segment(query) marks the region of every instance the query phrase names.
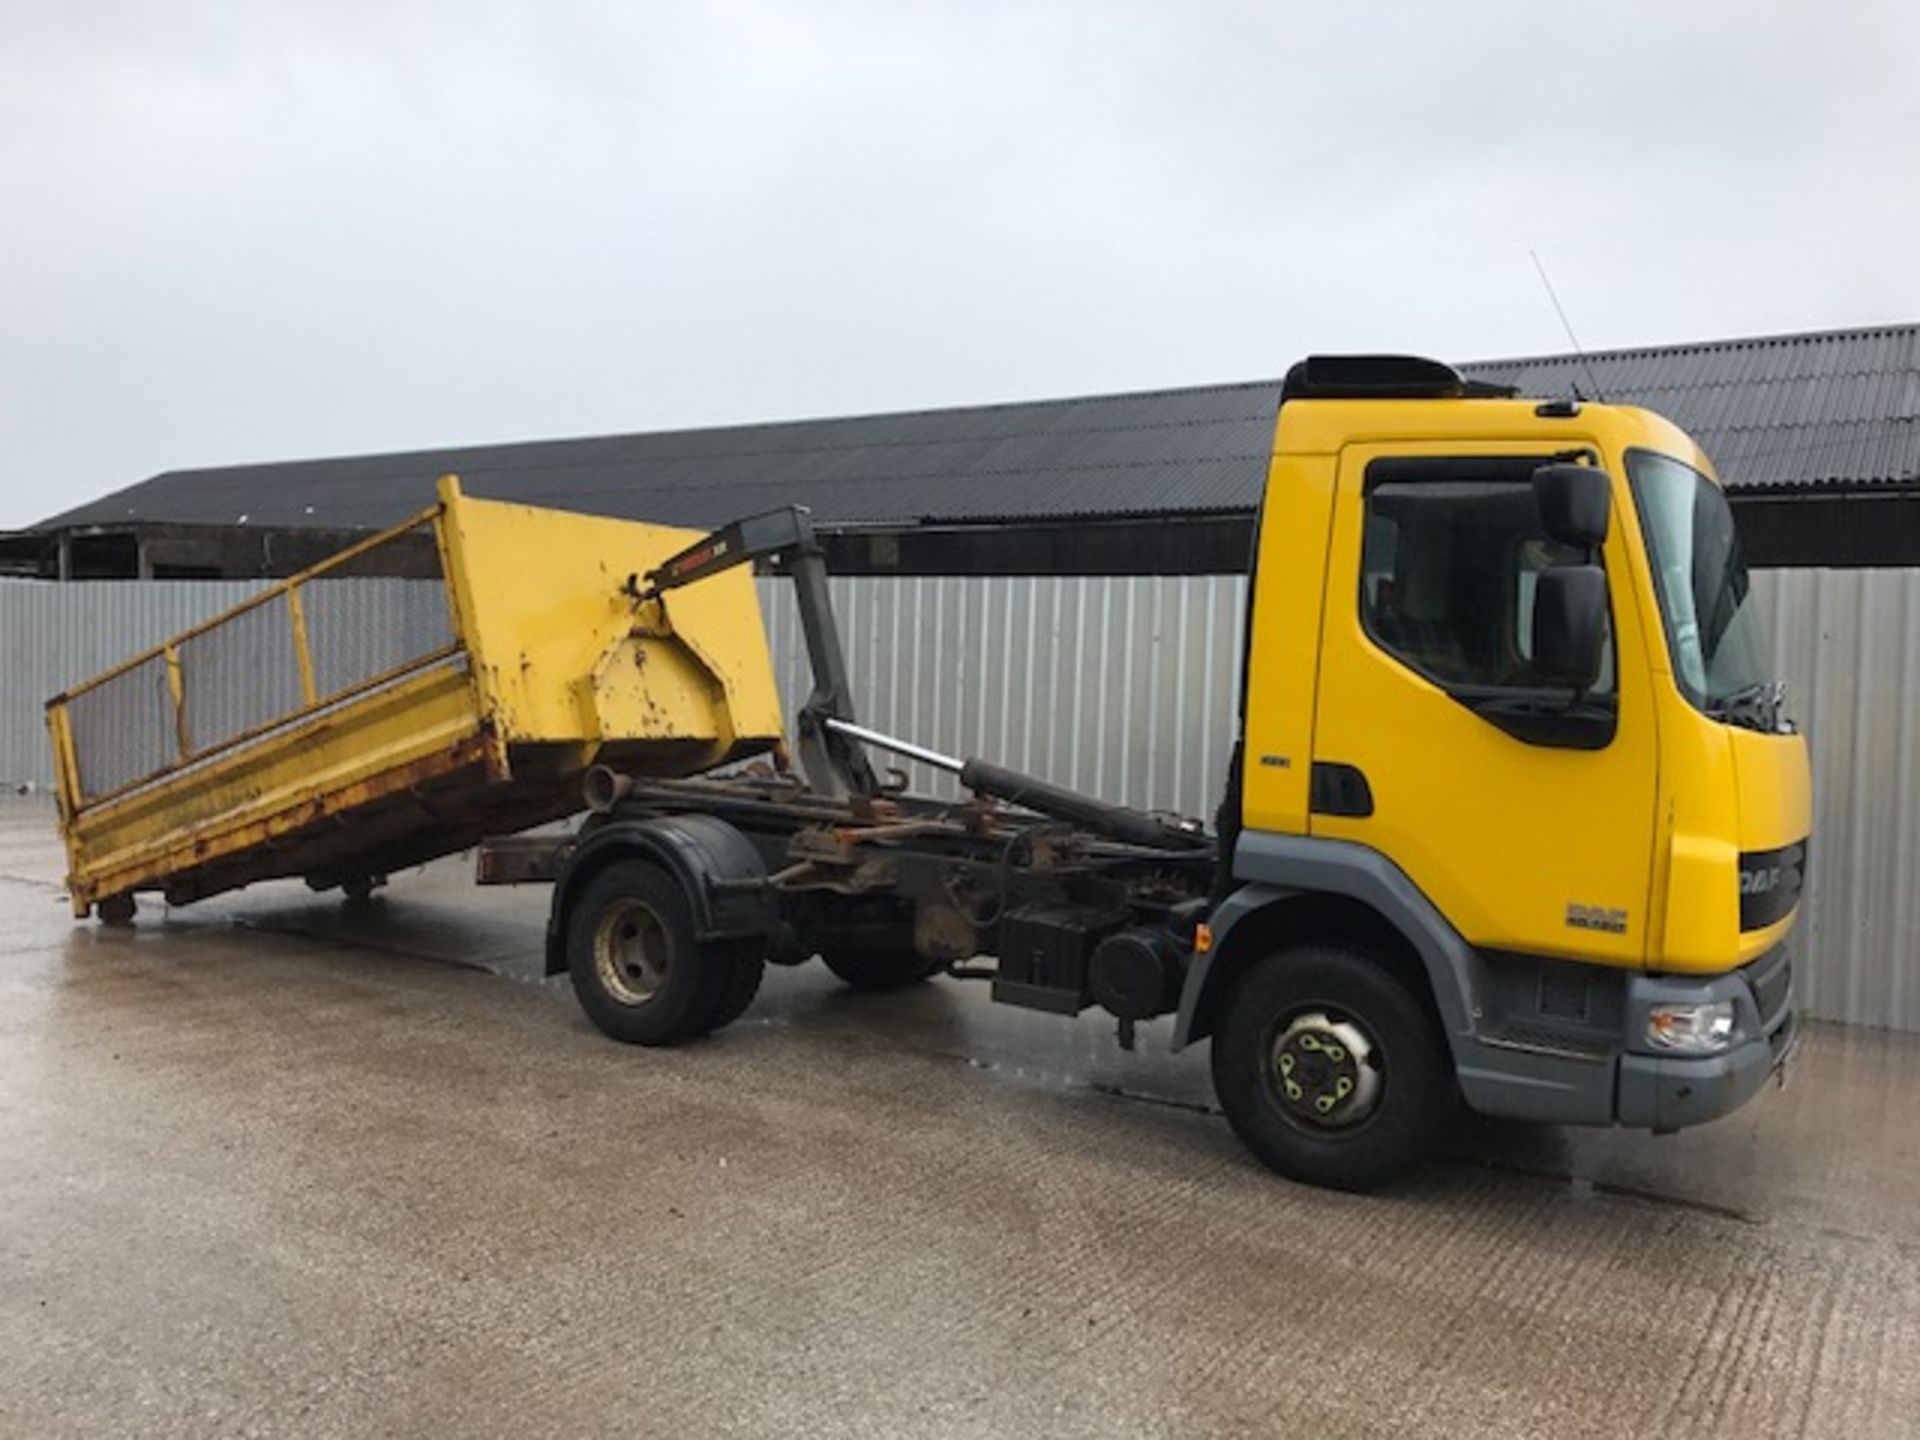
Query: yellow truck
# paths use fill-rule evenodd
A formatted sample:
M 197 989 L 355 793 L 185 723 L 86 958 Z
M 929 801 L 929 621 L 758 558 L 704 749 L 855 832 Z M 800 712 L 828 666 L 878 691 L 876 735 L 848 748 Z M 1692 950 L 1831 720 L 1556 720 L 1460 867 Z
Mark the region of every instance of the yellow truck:
M 374 860 L 334 842 L 318 869 L 276 868 L 332 881 L 570 808 L 555 785 L 576 779 L 589 818 L 567 837 L 509 839 L 482 848 L 482 882 L 552 882 L 547 958 L 604 1033 L 632 1044 L 668 1044 L 717 1030 L 748 1008 L 767 964 L 821 959 L 850 985 L 887 988 L 944 973 L 989 982 L 994 1000 L 1069 1015 L 1103 1007 L 1130 1048 L 1139 1022 L 1170 1015 L 1174 1048 L 1209 1039 L 1214 1089 L 1229 1122 L 1257 1157 L 1287 1177 L 1350 1189 L 1376 1186 L 1418 1163 L 1452 1105 L 1523 1119 L 1673 1130 L 1727 1114 L 1783 1067 L 1796 1035 L 1787 940 L 1803 885 L 1811 820 L 1808 761 L 1769 669 L 1729 508 L 1708 460 L 1679 429 L 1643 410 L 1497 391 L 1414 357 L 1315 357 L 1294 367 L 1284 384 L 1251 564 L 1237 750 L 1215 825 L 1145 814 L 980 760 L 947 756 L 858 724 L 828 598 L 823 558 L 802 511 L 754 517 L 663 555 L 636 542 L 628 576 L 609 550 L 584 599 L 549 615 L 514 606 L 527 645 L 589 611 L 603 623 L 563 667 L 638 646 L 638 690 L 701 743 L 661 753 L 632 725 L 565 726 L 558 699 L 531 730 L 515 730 L 475 681 L 455 727 L 497 748 L 455 791 L 453 832 L 430 817 Z M 815 685 L 796 721 L 797 775 L 765 710 L 768 663 L 744 567 L 751 562 L 794 579 Z M 158 872 L 90 869 L 86 750 L 67 708 L 86 691 L 54 704 L 76 900 L 171 882 Z M 870 748 L 951 770 L 971 799 L 918 798 L 876 778 Z M 444 563 L 461 633 L 489 675 L 504 661 L 458 597 L 479 573 L 453 548 Z M 652 692 L 649 655 L 674 643 L 707 688 Z M 193 784 L 185 727 L 181 773 L 157 785 L 140 836 L 164 851 L 171 785 Z M 732 773 L 696 773 L 759 749 L 773 763 Z M 515 745 L 558 752 L 523 772 Z M 160 653 L 179 698 L 190 666 Z M 730 584 L 721 615 L 696 607 Z M 214 882 L 189 870 L 182 899 Z

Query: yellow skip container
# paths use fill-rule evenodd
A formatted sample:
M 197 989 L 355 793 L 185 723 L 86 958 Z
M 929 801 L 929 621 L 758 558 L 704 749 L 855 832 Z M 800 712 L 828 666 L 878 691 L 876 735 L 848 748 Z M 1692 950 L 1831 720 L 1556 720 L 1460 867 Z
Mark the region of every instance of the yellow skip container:
M 448 475 L 434 507 L 59 695 L 47 703 L 74 914 L 152 890 L 179 904 L 270 877 L 302 876 L 318 887 L 356 883 L 580 810 L 582 772 L 596 762 L 639 775 L 683 776 L 784 745 L 779 702 L 752 577 L 745 567 L 643 603 L 627 584 L 699 537 L 699 532 L 468 498 Z

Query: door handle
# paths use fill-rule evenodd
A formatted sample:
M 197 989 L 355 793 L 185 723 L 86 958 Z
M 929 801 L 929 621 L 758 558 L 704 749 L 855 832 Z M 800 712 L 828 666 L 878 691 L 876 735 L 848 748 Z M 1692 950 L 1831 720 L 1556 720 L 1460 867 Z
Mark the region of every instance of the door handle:
M 1365 819 L 1374 813 L 1374 802 L 1370 786 L 1364 774 L 1359 768 L 1345 763 L 1316 761 L 1311 766 L 1309 808 L 1311 813 Z

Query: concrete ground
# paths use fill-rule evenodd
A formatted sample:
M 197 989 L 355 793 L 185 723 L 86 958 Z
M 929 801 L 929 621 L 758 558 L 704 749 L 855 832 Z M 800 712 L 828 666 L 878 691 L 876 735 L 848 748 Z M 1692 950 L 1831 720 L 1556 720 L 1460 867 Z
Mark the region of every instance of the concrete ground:
M 537 980 L 541 894 L 475 890 L 458 862 L 406 876 L 358 911 L 283 884 L 173 912 L 145 903 L 131 932 L 69 921 L 47 806 L 0 803 L 0 1435 L 1019 1435 L 1914 1435 L 1920 1418 L 1920 1038 L 1813 1026 L 1792 1084 L 1723 1122 L 1673 1138 L 1481 1125 L 1449 1140 L 1444 1157 L 1395 1192 L 1361 1199 L 1287 1185 L 1255 1166 L 1210 1109 L 1203 1051 L 1168 1057 L 1161 1027 L 1127 1057 L 1093 1015 L 1076 1024 L 989 1006 L 981 987 L 945 979 L 892 997 L 845 993 L 819 966 L 776 972 L 744 1021 L 711 1041 L 668 1052 L 631 1051 L 601 1039 L 559 984 Z

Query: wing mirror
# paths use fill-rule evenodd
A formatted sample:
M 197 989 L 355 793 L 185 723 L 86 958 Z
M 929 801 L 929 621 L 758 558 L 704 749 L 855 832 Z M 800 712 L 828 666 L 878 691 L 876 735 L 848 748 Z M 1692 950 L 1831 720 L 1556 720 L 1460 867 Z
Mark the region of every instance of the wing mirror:
M 1532 485 L 1543 529 L 1554 541 L 1590 552 L 1603 544 L 1609 528 L 1612 482 L 1607 472 L 1593 467 L 1568 463 L 1553 463 L 1536 468 L 1532 475 Z
M 1567 564 L 1545 569 L 1537 578 L 1533 601 L 1532 659 L 1534 672 L 1548 684 L 1561 684 L 1584 692 L 1598 681 L 1602 665 L 1608 607 L 1607 583 L 1604 570 L 1596 564 Z

